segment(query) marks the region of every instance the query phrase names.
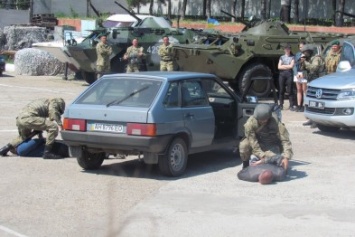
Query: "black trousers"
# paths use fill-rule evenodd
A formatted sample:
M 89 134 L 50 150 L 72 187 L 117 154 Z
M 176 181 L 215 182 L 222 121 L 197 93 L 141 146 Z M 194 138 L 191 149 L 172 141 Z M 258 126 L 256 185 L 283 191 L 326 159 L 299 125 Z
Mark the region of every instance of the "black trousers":
M 279 102 L 283 107 L 285 94 L 286 92 L 288 95 L 290 106 L 291 107 L 295 105 L 294 85 L 293 80 L 293 74 L 291 70 L 286 70 L 284 71 L 280 71 L 279 76 Z

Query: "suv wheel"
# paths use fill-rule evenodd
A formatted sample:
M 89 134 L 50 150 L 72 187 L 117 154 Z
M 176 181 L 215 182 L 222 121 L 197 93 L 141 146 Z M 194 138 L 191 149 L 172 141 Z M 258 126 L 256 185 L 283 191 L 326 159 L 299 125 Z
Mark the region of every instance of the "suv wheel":
M 84 169 L 87 170 L 91 170 L 98 169 L 102 164 L 106 156 L 106 155 L 104 152 L 100 153 L 91 153 L 87 151 L 82 151 L 82 153 L 81 155 L 77 157 L 77 161 L 80 166 Z
M 318 129 L 319 129 L 324 132 L 330 132 L 332 133 L 337 132 L 341 129 L 339 127 L 335 127 L 327 126 L 319 124 L 317 124 Z
M 159 157 L 159 159 L 158 163 L 160 171 L 165 175 L 170 176 L 179 176 L 183 174 L 186 168 L 187 163 L 188 155 L 187 147 L 185 141 L 181 138 L 175 138 L 170 145 L 168 150 L 167 153 Z

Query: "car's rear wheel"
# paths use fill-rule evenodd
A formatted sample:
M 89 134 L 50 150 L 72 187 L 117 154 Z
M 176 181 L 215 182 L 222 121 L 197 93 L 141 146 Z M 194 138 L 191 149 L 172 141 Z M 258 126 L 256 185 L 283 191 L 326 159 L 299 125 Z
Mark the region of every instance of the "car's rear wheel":
M 341 129 L 338 127 L 324 126 L 326 125 L 317 124 L 317 126 L 321 131 L 326 132 L 333 132 L 331 133 L 337 132 Z
M 87 151 L 83 150 L 81 155 L 77 157 L 78 164 L 84 169 L 87 170 L 91 170 L 98 169 L 102 164 L 106 156 L 107 155 L 103 152 L 99 153 L 91 153 Z
M 170 145 L 168 151 L 163 155 L 159 157 L 159 159 L 158 163 L 160 171 L 165 175 L 170 176 L 179 176 L 183 174 L 186 168 L 188 156 L 188 152 L 186 142 L 181 138 L 175 138 Z

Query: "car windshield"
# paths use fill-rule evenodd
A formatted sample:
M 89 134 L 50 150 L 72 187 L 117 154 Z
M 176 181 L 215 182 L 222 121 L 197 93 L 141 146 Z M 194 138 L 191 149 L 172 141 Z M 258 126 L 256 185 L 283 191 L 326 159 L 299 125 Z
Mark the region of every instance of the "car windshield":
M 115 106 L 138 107 L 150 107 L 160 88 L 162 82 L 158 80 L 144 79 L 139 79 L 125 78 L 119 79 L 116 78 L 112 79 L 101 80 L 86 91 L 78 100 L 73 103 L 78 104 L 89 104 L 96 105 Z

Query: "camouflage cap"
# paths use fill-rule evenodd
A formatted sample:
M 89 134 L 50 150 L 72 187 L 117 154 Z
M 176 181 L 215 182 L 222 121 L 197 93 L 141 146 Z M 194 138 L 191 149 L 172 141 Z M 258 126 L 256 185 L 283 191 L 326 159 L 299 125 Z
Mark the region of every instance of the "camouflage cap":
M 254 111 L 254 117 L 258 120 L 265 120 L 270 118 L 272 114 L 272 110 L 270 105 L 266 104 L 260 104 L 258 105 L 257 105 Z
M 61 115 L 62 113 L 63 115 L 65 108 L 65 101 L 61 98 L 54 98 L 50 101 L 57 104 L 58 109 Z

